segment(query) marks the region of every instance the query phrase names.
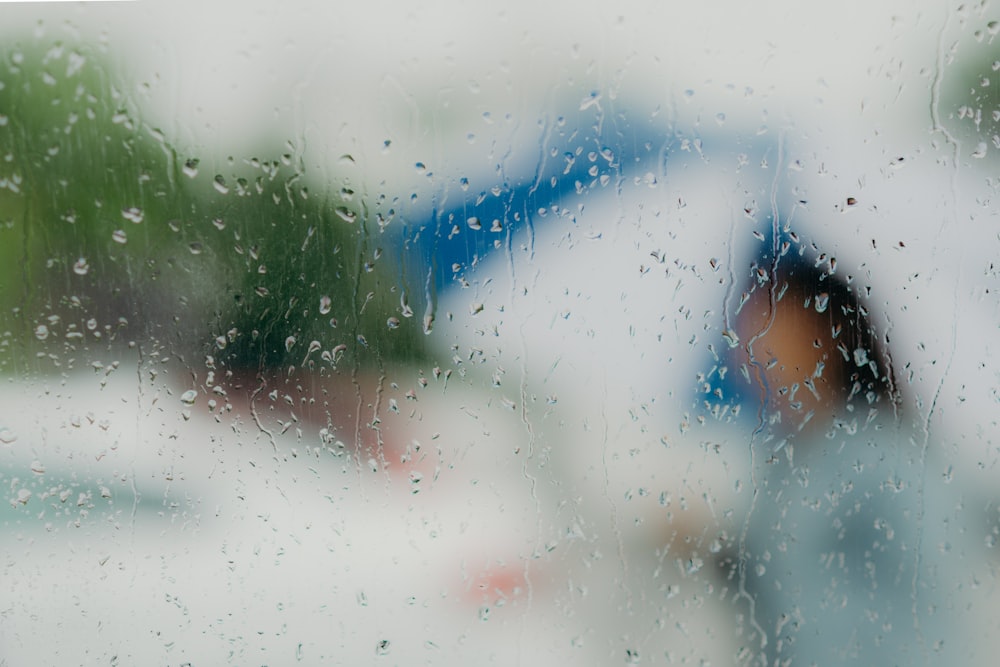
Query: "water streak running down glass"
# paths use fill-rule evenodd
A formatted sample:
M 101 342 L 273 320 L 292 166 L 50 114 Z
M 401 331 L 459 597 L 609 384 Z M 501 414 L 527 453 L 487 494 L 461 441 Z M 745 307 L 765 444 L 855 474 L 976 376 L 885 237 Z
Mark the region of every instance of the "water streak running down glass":
M 998 502 L 997 205 L 1000 117 L 997 10 L 984 3 L 803 6 L 788 2 L 679 9 L 654 3 L 593 8 L 518 2 L 480 9 L 447 2 L 406 8 L 379 2 L 356 5 L 3 4 L 0 13 L 0 485 L 8 495 L 0 515 L 0 661 L 12 664 L 622 664 L 809 665 L 988 663 L 996 648 Z

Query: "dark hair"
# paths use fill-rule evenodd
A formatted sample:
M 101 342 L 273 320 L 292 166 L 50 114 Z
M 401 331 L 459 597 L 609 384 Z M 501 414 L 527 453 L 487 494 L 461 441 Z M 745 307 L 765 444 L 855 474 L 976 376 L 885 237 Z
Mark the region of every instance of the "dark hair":
M 763 368 L 782 362 L 761 358 L 761 349 L 755 345 L 759 339 L 772 332 L 771 326 L 777 322 L 775 312 L 780 308 L 793 309 L 797 307 L 814 316 L 828 313 L 830 330 L 814 340 L 803 340 L 817 329 L 787 332 L 797 345 L 810 345 L 819 351 L 825 349 L 823 376 L 825 384 L 844 405 L 861 401 L 871 405 L 880 400 L 894 400 L 894 380 L 887 346 L 889 337 L 878 333 L 873 325 L 868 306 L 870 286 L 860 284 L 853 276 L 843 276 L 835 259 L 808 246 L 797 247 L 786 241 L 777 248 L 777 262 L 772 259 L 775 253 L 763 254 L 751 264 L 747 283 L 733 309 L 730 321 L 737 330 L 740 341 L 732 350 L 729 361 L 749 384 L 764 390 Z M 809 318 L 806 322 L 809 326 L 822 328 L 821 320 Z M 794 310 L 786 312 L 783 326 L 788 326 L 788 317 L 795 318 Z M 735 398 L 740 401 L 742 392 L 737 389 Z

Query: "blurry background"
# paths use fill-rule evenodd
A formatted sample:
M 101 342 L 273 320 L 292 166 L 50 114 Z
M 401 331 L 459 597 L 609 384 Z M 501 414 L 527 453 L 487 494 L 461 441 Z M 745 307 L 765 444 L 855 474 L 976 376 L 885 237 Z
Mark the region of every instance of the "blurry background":
M 779 240 L 859 293 L 893 370 L 893 401 L 860 421 L 863 439 L 891 439 L 901 462 L 883 476 L 905 491 L 904 565 L 888 560 L 912 585 L 884 645 L 909 644 L 927 606 L 966 613 L 961 661 L 985 659 L 995 610 L 997 327 L 998 18 L 987 3 L 731 3 L 703 6 L 506 3 L 501 6 L 271 3 L 162 3 L 2 4 L 0 95 L 0 481 L 10 497 L 1 519 L 5 590 L 0 607 L 0 655 L 12 664 L 103 661 L 466 664 L 773 662 L 787 619 L 760 626 L 752 571 L 780 549 L 766 510 L 792 496 L 760 467 L 807 438 L 769 421 L 765 388 L 741 380 L 735 319 L 744 290 Z M 855 481 L 835 464 L 811 462 L 815 488 Z M 925 662 L 941 648 L 918 632 Z M 817 655 L 805 639 L 798 660 Z

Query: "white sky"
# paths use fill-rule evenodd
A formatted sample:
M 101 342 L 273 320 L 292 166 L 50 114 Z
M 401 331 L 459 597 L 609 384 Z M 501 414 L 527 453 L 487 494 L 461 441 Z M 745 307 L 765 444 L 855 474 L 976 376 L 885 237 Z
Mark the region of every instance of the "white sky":
M 316 150 L 339 154 L 353 142 L 352 152 L 375 151 L 384 137 L 425 152 L 428 141 L 447 142 L 449 130 L 464 138 L 483 109 L 524 111 L 531 122 L 548 97 L 574 82 L 625 98 L 668 104 L 692 89 L 696 108 L 711 116 L 728 107 L 728 117 L 769 115 L 776 123 L 785 118 L 821 124 L 862 118 L 874 124 L 887 117 L 923 124 L 943 26 L 960 22 L 947 3 L 924 0 L 821 2 L 774 0 L 759 2 L 668 2 L 578 3 L 517 0 L 495 4 L 460 2 L 395 3 L 379 1 L 344 3 L 150 2 L 10 6 L 3 9 L 6 27 L 39 26 L 56 38 L 68 30 L 104 38 L 110 50 L 126 55 L 133 77 L 148 84 L 138 98 L 153 122 L 179 145 L 207 153 L 229 152 L 252 136 L 296 129 Z M 426 116 L 446 111 L 429 137 L 420 138 L 434 122 Z

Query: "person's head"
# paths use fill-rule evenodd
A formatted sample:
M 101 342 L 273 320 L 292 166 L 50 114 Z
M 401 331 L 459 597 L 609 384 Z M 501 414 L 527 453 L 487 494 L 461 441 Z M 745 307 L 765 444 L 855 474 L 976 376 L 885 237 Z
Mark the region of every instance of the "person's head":
M 752 277 L 732 322 L 740 341 L 740 366 L 763 401 L 765 416 L 787 433 L 804 428 L 807 423 L 826 429 L 837 416 L 846 418 L 851 410 L 863 422 L 874 402 L 889 397 L 892 387 L 891 372 L 881 339 L 873 328 L 858 285 L 830 270 L 830 261 L 817 261 L 792 249 L 780 258 L 773 268 L 770 258 L 763 259 L 751 271 Z

